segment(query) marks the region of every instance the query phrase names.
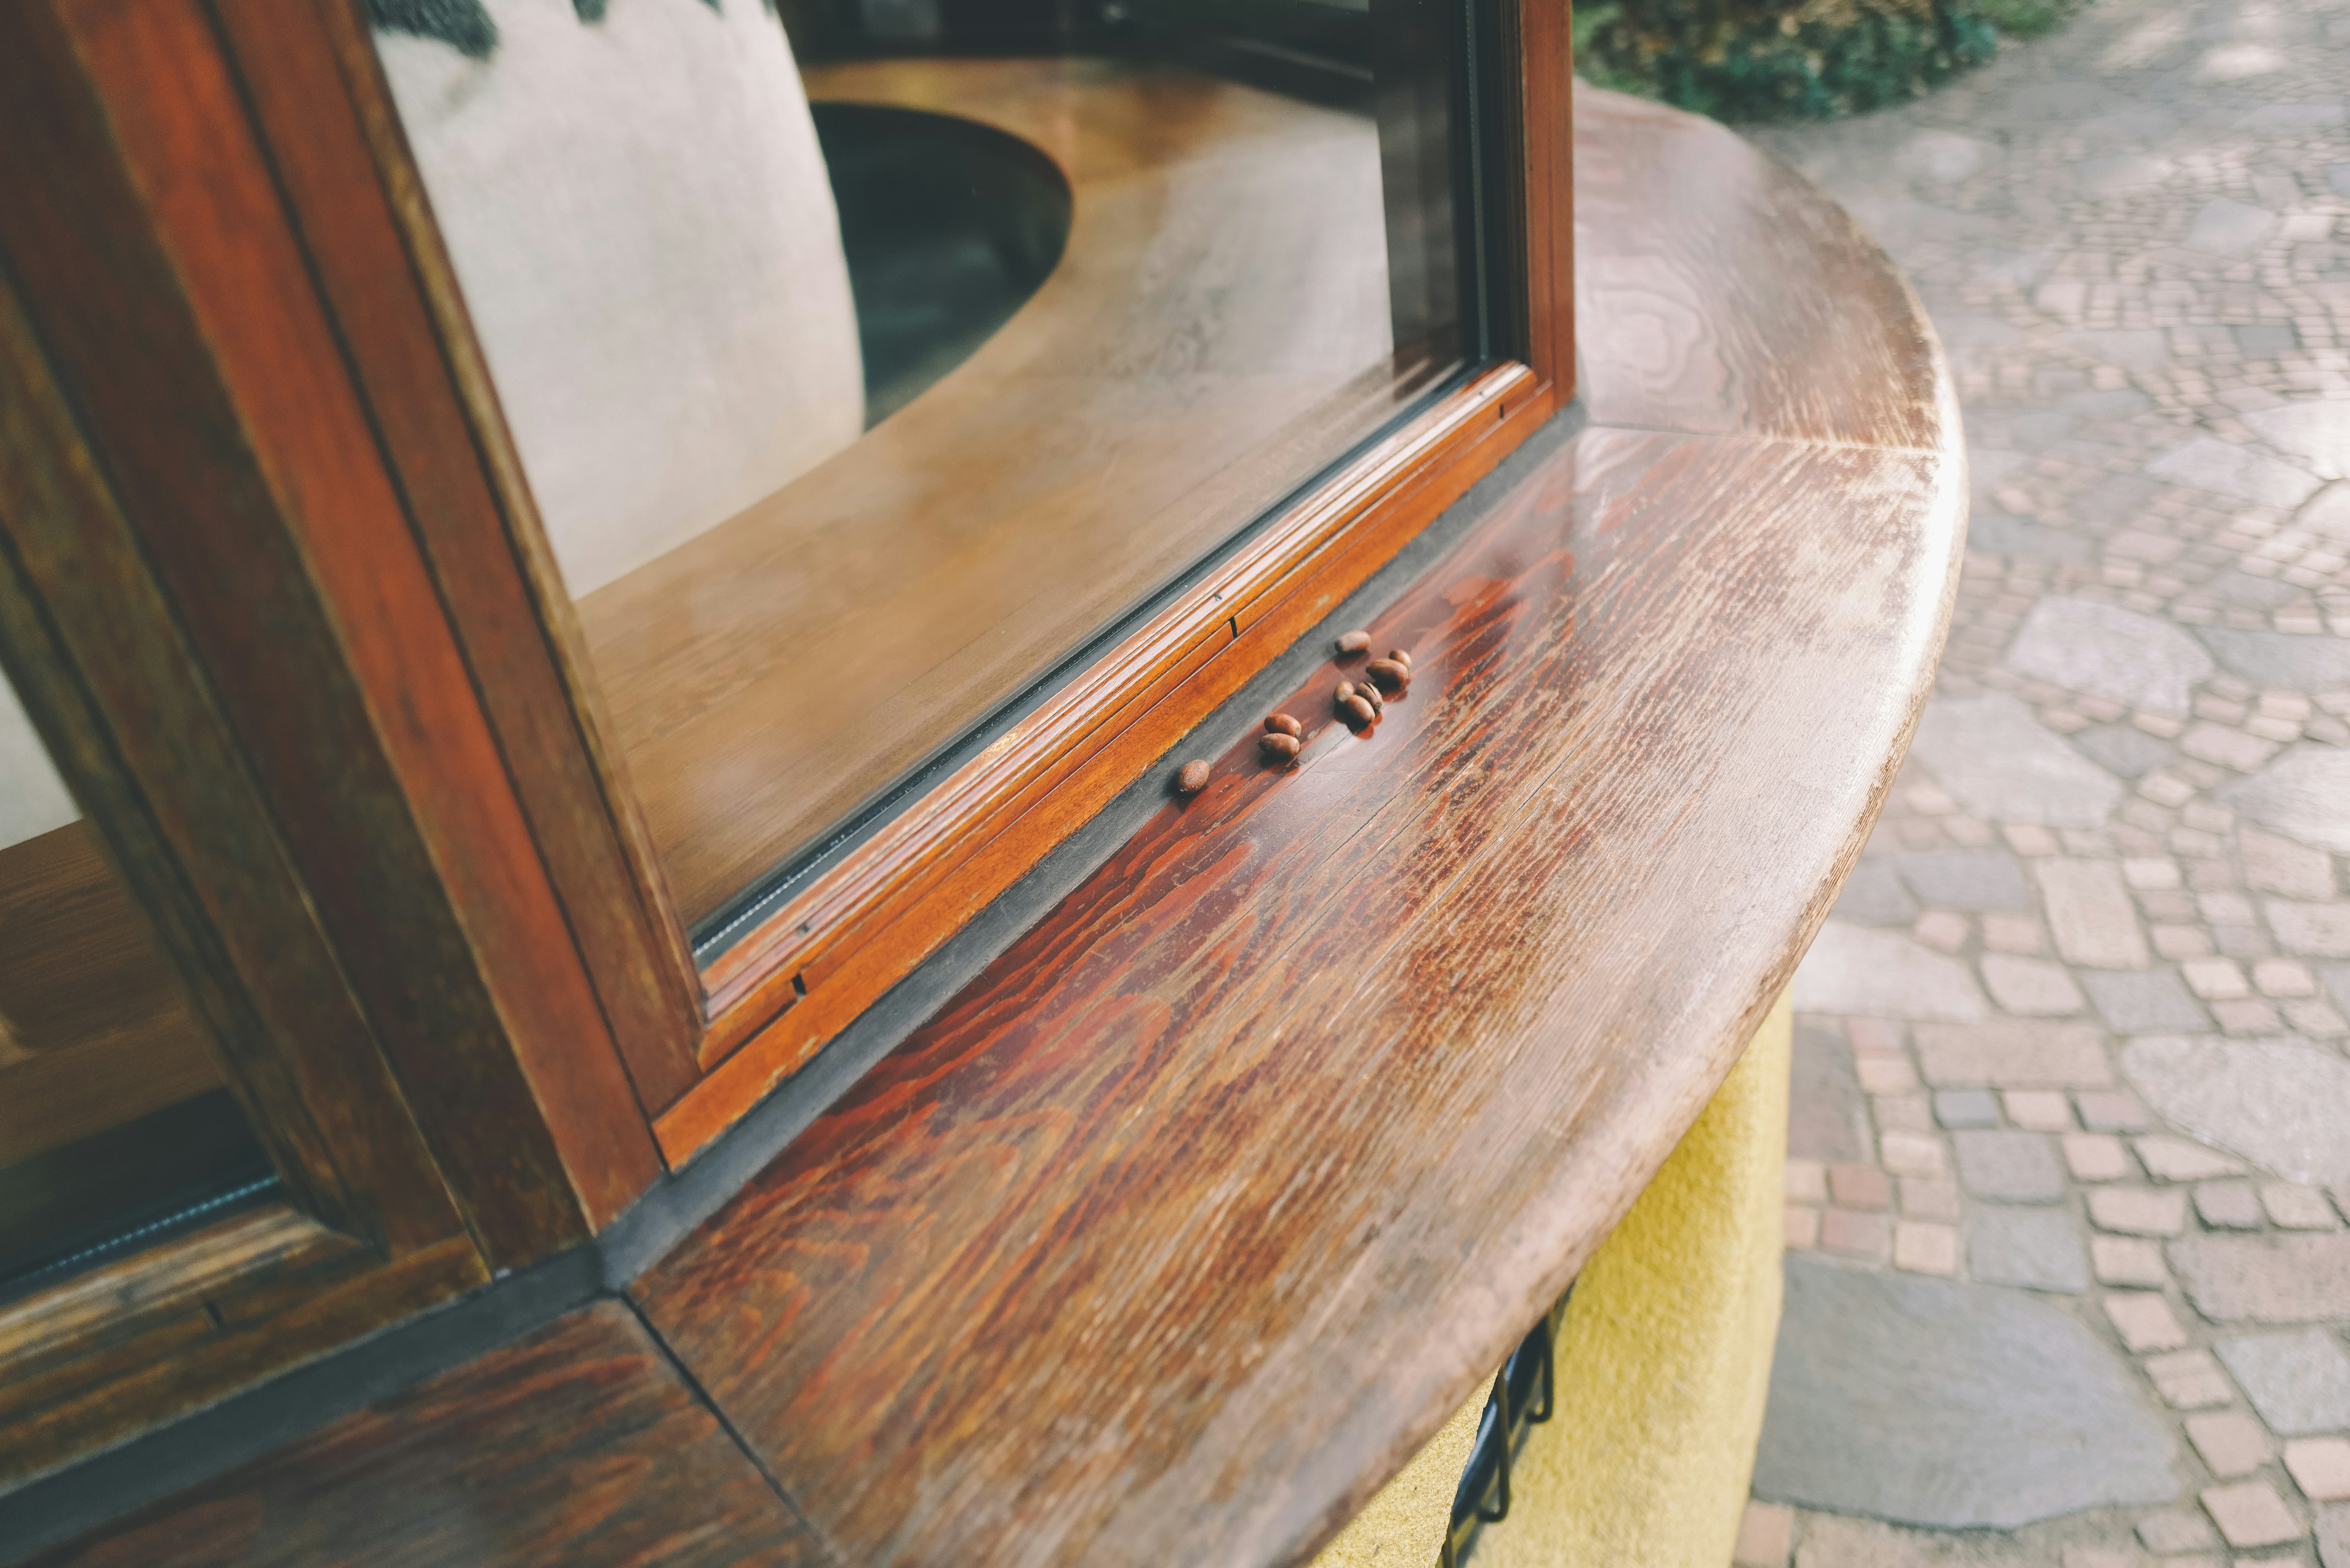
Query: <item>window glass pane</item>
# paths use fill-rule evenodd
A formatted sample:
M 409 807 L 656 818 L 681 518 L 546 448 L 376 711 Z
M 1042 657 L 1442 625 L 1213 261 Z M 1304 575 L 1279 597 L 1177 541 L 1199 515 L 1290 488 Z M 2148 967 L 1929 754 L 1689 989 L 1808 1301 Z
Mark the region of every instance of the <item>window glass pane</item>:
M 10 686 L 0 680 L 0 1296 L 22 1291 L 116 1251 L 129 1240 L 156 1237 L 257 1194 L 275 1180 L 269 1163 L 229 1091 L 182 981 L 156 945 L 149 924 L 77 810 Z
M 667 872 L 688 919 L 707 933 L 759 887 L 983 726 L 1462 367 L 1476 336 L 1463 204 L 1466 5 L 1448 0 L 789 0 L 780 13 L 758 0 L 375 0 L 378 45 Z

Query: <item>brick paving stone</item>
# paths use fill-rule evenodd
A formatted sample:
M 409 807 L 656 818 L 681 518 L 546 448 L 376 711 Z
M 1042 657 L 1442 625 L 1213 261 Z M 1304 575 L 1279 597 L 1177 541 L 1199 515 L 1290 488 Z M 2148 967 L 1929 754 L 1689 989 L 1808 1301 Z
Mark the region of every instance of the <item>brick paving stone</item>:
M 2187 1195 L 2183 1190 L 2111 1186 L 2094 1189 L 2086 1195 L 2091 1220 L 2101 1231 L 2146 1237 L 2177 1236 L 2186 1229 Z
M 1929 1134 L 1935 1129 L 1929 1099 L 1924 1094 L 1903 1094 L 1875 1096 L 1871 1103 L 1871 1112 L 1880 1135 L 1894 1133 Z
M 2316 1435 L 2350 1428 L 2350 1357 L 2336 1336 L 2324 1329 L 2312 1329 L 2221 1338 L 2213 1348 L 2270 1429 L 2284 1437 Z
M 2069 1546 L 2064 1549 L 2060 1561 L 2061 1568 L 2141 1568 L 2143 1559 L 2132 1550 L 2088 1546 Z
M 1825 1202 L 1827 1195 L 1825 1170 L 1822 1163 L 1816 1160 L 1790 1158 L 1785 1161 L 1783 1184 L 1785 1198 L 1791 1201 L 1816 1203 Z
M 1886 1214 L 1859 1212 L 1832 1208 L 1822 1213 L 1817 1246 L 1823 1251 L 1866 1261 L 1881 1261 L 1889 1253 L 1891 1242 L 1891 1221 Z
M 1981 1282 L 2072 1293 L 2085 1292 L 2089 1286 L 2089 1270 L 2079 1232 L 2071 1216 L 2056 1210 L 1989 1207 L 1977 1210 L 1969 1227 L 1967 1252 L 1970 1277 Z
M 1913 923 L 1911 935 L 1919 942 L 1942 953 L 1957 955 L 1966 947 L 1972 934 L 1972 925 L 1965 916 L 1948 910 L 1928 910 Z M 1946 1012 L 1936 1016 L 1951 1016 Z
M 1920 1024 L 1917 1031 L 1917 1046 L 1922 1077 L 1934 1087 L 2106 1087 L 2114 1077 L 2097 1030 L 2083 1024 L 2002 1022 L 1972 1025 Z
M 1741 1521 L 1731 1556 L 1734 1568 L 1785 1568 L 1792 1548 L 1794 1521 L 1794 1511 L 1783 1506 L 1750 1500 Z
M 2164 1401 L 2176 1409 L 2195 1410 L 2231 1404 L 2235 1397 L 2235 1387 L 2208 1350 L 2191 1349 L 2148 1356 L 2144 1364 Z
M 1890 1180 L 1883 1170 L 1874 1166 L 1853 1164 L 1840 1164 L 1828 1168 L 1826 1174 L 1828 1190 L 1835 1203 L 1844 1209 L 1862 1210 L 1881 1210 L 1890 1208 L 1892 1198 Z
M 2159 1243 L 2149 1239 L 2098 1235 L 2089 1238 L 2093 1270 L 2100 1283 L 2161 1287 L 2170 1283 L 2170 1274 L 2162 1259 Z
M 2059 1140 L 2068 1170 L 2077 1181 L 2099 1182 L 2124 1179 L 2135 1173 L 2121 1139 L 2110 1135 L 2088 1133 L 2067 1133 Z
M 1872 1017 L 1855 1017 L 1846 1021 L 1846 1033 L 1856 1056 L 1886 1056 L 1901 1054 L 1904 1049 L 1905 1026 L 1897 1021 Z
M 2169 1245 L 2168 1259 L 2198 1311 L 2216 1322 L 2307 1323 L 2350 1319 L 2350 1235 L 2291 1233 L 2252 1237 L 2211 1235 L 2189 1236 Z
M 1783 1220 L 1783 1246 L 1788 1250 L 1809 1250 L 1818 1245 L 1821 1227 L 1821 1211 L 1814 1208 L 1795 1204 L 1787 1204 L 1784 1210 Z
M 2021 1129 L 2043 1132 L 2063 1132 L 2074 1126 L 2069 1100 L 2062 1093 L 2045 1090 L 2010 1090 L 2001 1096 L 2007 1119 Z
M 1861 1057 L 1855 1062 L 1857 1077 L 1864 1091 L 1872 1096 L 1906 1093 L 1918 1087 L 1918 1081 L 1915 1071 L 1907 1060 L 1899 1057 Z
M 2220 1410 L 2189 1415 L 2184 1424 L 2189 1440 L 2215 1478 L 2231 1480 L 2251 1474 L 2275 1457 L 2275 1449 L 2264 1428 L 2249 1414 L 2240 1410 Z
M 2275 1033 L 2282 1028 L 2282 1020 L 2275 1008 L 2263 1000 L 2214 1001 L 2210 1005 L 2212 1016 L 2224 1033 L 2232 1035 L 2256 1035 Z
M 2153 1134 L 2131 1141 L 2140 1161 L 2156 1179 L 2173 1182 L 2185 1182 L 2233 1174 L 2244 1168 L 2239 1160 L 2190 1140 L 2166 1134 Z
M 2276 1545 L 2302 1539 L 2306 1533 L 2305 1526 L 2269 1483 L 2259 1480 L 2208 1489 L 2200 1494 L 2203 1505 L 2230 1547 L 2251 1548 Z
M 2082 1125 L 2095 1132 L 2126 1133 L 2143 1130 L 2151 1123 L 2146 1107 L 2137 1096 L 2126 1091 L 2087 1091 L 2074 1094 L 2074 1103 Z
M 2316 996 L 2317 982 L 2306 965 L 2287 959 L 2264 959 L 2255 962 L 2252 973 L 2252 983 L 2263 995 L 2287 999 Z
M 2021 1016 L 2060 1017 L 2080 1013 L 2087 1004 L 2081 990 L 2067 970 L 2052 961 L 1991 952 L 1982 958 L 1980 964 L 1982 980 L 1996 1005 L 2006 1013 Z
M 2189 961 L 2180 965 L 2180 975 L 2194 994 L 2208 1001 L 2240 999 L 2250 996 L 2251 985 L 2241 965 L 2228 958 L 2214 958 Z
M 1935 1118 L 1945 1129 L 1995 1127 L 2000 1118 L 1998 1101 L 1991 1091 L 1979 1089 L 1947 1089 L 1935 1091 L 1932 1099 Z
M 2144 1516 L 2137 1523 L 2137 1534 L 2147 1549 L 2160 1555 L 2166 1556 L 2218 1545 L 2218 1538 L 2210 1523 L 2204 1517 L 2175 1509 Z
M 2250 1180 L 2232 1179 L 2201 1182 L 2193 1189 L 2193 1203 L 2199 1217 L 2207 1227 L 2219 1230 L 2256 1231 L 2262 1227 L 2264 1213 L 2257 1193 Z
M 2144 969 L 2151 958 L 2127 890 L 2116 867 L 2109 862 L 2055 857 L 2032 863 L 2058 951 L 2073 964 L 2105 970 L 2133 971 Z
M 2211 1017 L 2176 971 L 2164 969 L 2085 973 L 2080 981 L 2109 1030 L 2120 1034 L 2150 1034 L 2208 1030 Z
M 2284 1466 L 2303 1494 L 2314 1502 L 2350 1501 L 2350 1439 L 2335 1437 L 2289 1440 L 2284 1446 Z
M 1982 916 L 1980 926 L 1984 947 L 1992 953 L 2029 957 L 2044 954 L 2049 943 L 2036 917 L 1991 912 Z
M 2316 1512 L 2314 1532 L 2321 1568 L 2350 1568 L 2350 1505 L 2320 1507 Z
M 1909 1272 L 1949 1277 L 1957 1274 L 1959 1254 L 1958 1231 L 1954 1226 L 1903 1219 L 1896 1224 L 1893 1249 L 1894 1267 Z
M 1804 1518 L 1794 1568 L 2044 1568 L 2046 1557 L 2002 1544 L 1997 1538 L 1953 1538 L 1938 1532 L 1911 1531 L 1866 1519 L 1847 1519 L 1830 1514 L 1813 1514 Z
M 2102 1301 L 2103 1309 L 2127 1347 L 2136 1353 L 2175 1349 L 2186 1345 L 2189 1337 L 2166 1299 L 2160 1293 L 2108 1293 Z
M 2282 1229 L 2309 1231 L 2331 1231 L 2338 1225 L 2333 1208 L 2320 1190 L 2293 1183 L 2270 1181 L 2260 1184 L 2260 1199 L 2271 1221 Z
M 1956 1182 L 1942 1179 L 1905 1178 L 1899 1183 L 1901 1213 L 1908 1218 L 1955 1223 L 1962 1217 L 1960 1191 Z
M 2047 1135 L 2010 1130 L 1968 1130 L 1951 1134 L 1960 1184 L 1970 1194 L 1987 1200 L 2021 1203 L 2053 1203 L 2061 1201 L 2066 1193 L 2065 1173 L 2058 1158 L 2054 1139 Z
M 1885 1169 L 1898 1176 L 1934 1178 L 1945 1174 L 1949 1166 L 1940 1140 L 1931 1136 L 1910 1132 L 1887 1131 L 1880 1136 L 1880 1157 Z

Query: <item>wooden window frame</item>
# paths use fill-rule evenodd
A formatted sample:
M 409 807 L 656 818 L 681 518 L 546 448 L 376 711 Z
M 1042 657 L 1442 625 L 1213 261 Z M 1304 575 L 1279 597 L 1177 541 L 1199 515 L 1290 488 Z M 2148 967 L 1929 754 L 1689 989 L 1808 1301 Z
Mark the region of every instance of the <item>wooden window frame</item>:
M 1574 395 L 1567 7 L 1477 0 L 1489 56 L 1480 67 L 1494 358 L 1312 488 L 1050 698 L 699 971 L 604 723 L 584 649 L 357 0 L 26 0 L 0 20 L 0 659 L 222 1046 L 226 1075 L 286 1179 L 289 1199 L 0 1308 L 0 1487 L 26 1480 L 598 1233 L 650 1186 L 704 1149 L 1321 618 Z

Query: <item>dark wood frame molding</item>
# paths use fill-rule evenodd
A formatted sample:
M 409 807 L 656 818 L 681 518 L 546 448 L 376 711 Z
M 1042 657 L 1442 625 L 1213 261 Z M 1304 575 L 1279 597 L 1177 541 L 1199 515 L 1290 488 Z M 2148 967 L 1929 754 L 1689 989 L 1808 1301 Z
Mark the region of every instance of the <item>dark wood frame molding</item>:
M 13 1485 L 592 1236 L 742 1116 L 1374 572 L 1574 394 L 1565 9 L 1493 0 L 1484 130 L 1497 194 L 1498 357 L 1303 497 L 990 748 L 820 875 L 706 972 L 699 972 L 603 725 L 578 636 L 356 0 L 26 0 L 0 16 L 0 659 L 195 997 L 236 1091 L 285 1175 L 288 1198 L 0 1308 L 0 1486 Z

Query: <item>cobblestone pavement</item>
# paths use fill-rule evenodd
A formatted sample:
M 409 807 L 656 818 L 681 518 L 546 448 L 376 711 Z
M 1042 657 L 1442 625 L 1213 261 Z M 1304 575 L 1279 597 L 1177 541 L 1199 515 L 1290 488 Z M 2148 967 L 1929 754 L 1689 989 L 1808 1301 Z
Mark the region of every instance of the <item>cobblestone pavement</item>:
M 1740 1563 L 1854 1568 L 1960 1563 L 2087 1568 L 2293 1563 L 2350 1568 L 2350 0 L 2099 0 L 2063 30 L 1899 112 L 1755 135 L 1841 200 L 1908 272 L 1941 333 L 1964 403 L 1975 489 L 1971 542 L 1948 657 L 1908 769 L 1834 917 L 1801 971 L 1787 1219 L 1788 1315 Z

